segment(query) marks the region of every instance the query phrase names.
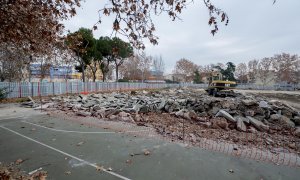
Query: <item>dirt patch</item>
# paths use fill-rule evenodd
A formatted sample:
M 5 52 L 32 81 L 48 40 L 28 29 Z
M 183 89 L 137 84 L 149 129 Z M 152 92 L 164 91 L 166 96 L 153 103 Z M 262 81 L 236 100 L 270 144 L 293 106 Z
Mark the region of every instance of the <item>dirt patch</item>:
M 200 142 L 204 139 L 208 139 L 213 140 L 217 142 L 220 141 L 251 147 L 255 147 L 264 148 L 270 150 L 280 147 L 285 148 L 289 152 L 300 153 L 300 139 L 296 137 L 288 130 L 281 130 L 274 128 L 271 129 L 267 132 L 261 132 L 257 131 L 254 133 L 237 131 L 235 128 L 235 124 L 231 123 L 224 125 L 227 121 L 223 118 L 218 118 L 209 120 L 216 123 L 209 127 L 207 124 L 200 121 L 188 120 L 182 118 L 178 118 L 170 115 L 166 113 L 159 114 L 155 113 L 150 113 L 142 116 L 143 121 L 138 123 L 141 125 L 153 127 L 157 130 L 157 132 L 163 136 L 166 136 L 173 140 L 183 140 L 192 144 L 196 144 Z M 217 123 L 217 122 L 223 121 L 225 123 Z

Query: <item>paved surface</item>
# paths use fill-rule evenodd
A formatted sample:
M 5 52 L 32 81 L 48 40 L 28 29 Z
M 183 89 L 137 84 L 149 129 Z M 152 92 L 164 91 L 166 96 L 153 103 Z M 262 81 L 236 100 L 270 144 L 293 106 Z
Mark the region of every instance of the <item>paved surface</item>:
M 50 117 L 46 115 L 32 110 L 6 106 L 0 108 L 0 160 L 3 164 L 15 161 L 20 158 L 26 160 L 20 166 L 21 169 L 29 172 L 41 167 L 48 172 L 48 179 L 141 179 L 145 180 L 150 179 L 241 179 L 299 179 L 300 175 L 300 170 L 296 168 L 281 166 L 228 156 L 220 153 L 212 152 L 197 148 L 188 148 L 178 144 L 144 138 L 122 133 L 116 133 L 110 130 L 87 126 L 79 123 Z M 107 170 L 110 166 L 113 171 L 96 171 L 97 165 L 102 166 Z M 147 149 L 152 153 L 147 156 L 143 154 L 143 149 Z M 231 168 L 235 173 L 228 172 Z M 132 163 L 125 163 L 128 159 Z M 69 175 L 64 172 L 71 171 Z M 140 154 L 132 156 L 129 154 Z M 22 115 L 26 115 L 23 117 L 18 117 Z

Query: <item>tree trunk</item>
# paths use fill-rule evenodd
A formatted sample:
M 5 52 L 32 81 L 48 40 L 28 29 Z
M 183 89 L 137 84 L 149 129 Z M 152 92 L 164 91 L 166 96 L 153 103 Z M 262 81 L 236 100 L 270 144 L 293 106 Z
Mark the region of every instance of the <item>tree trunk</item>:
M 102 81 L 105 82 L 105 77 L 106 73 L 102 72 Z
M 27 67 L 28 73 L 28 81 L 31 82 L 31 80 L 32 72 L 31 74 L 30 62 Z
M 93 72 L 93 82 L 95 82 L 96 78 L 96 72 Z
M 88 66 L 91 68 L 92 74 L 92 79 L 94 83 L 96 79 L 96 73 L 97 69 L 94 69 L 96 68 L 91 65 Z M 95 64 L 94 66 L 96 66 Z
M 40 81 L 41 83 L 44 78 L 43 64 L 42 60 L 41 62 L 40 67 Z
M 85 65 L 81 64 L 82 75 L 82 79 L 84 83 L 85 81 L 85 73 L 84 66 Z
M 31 81 L 32 74 L 31 69 L 31 62 L 33 62 L 33 58 L 31 54 L 29 57 L 30 61 L 28 64 L 27 69 L 28 67 L 28 79 L 30 83 Z
M 116 67 L 116 82 L 118 82 L 118 66 L 117 63 L 115 69 Z

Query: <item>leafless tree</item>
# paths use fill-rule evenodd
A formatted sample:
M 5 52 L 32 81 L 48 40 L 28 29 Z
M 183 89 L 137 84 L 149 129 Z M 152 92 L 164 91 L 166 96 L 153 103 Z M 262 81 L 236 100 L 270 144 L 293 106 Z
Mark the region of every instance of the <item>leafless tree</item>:
M 298 59 L 295 63 L 295 74 L 296 78 L 295 79 L 297 84 L 300 84 L 300 58 L 298 55 Z
M 46 77 L 50 77 L 50 70 L 51 66 L 55 65 L 54 61 L 49 57 L 45 56 L 46 57 L 38 57 L 34 58 L 34 59 L 33 63 L 36 64 L 36 67 L 35 67 L 38 72 L 39 78 L 40 81 L 42 82 Z
M 112 81 L 113 79 L 113 73 L 115 69 L 115 66 L 113 64 L 109 64 L 111 65 L 108 65 L 106 76 L 106 79 Z
M 31 59 L 28 54 L 21 49 L 17 48 L 13 46 L 0 46 L 0 81 L 20 81 L 26 79 L 26 78 L 28 74 L 26 74 Z
M 72 74 L 72 66 L 73 68 L 76 64 L 76 61 L 74 57 L 73 56 L 73 52 L 69 49 L 65 47 L 63 48 L 55 49 L 56 52 L 52 55 L 52 57 L 56 63 L 56 66 L 59 67 L 64 67 L 64 78 L 66 82 L 70 77 L 71 72 Z
M 135 54 L 134 56 L 130 57 L 128 61 L 125 61 L 123 65 L 120 68 L 121 76 L 122 74 L 123 78 L 130 80 L 142 80 L 142 82 L 150 76 L 151 58 L 148 57 L 145 52 L 143 52 L 139 54 Z
M 193 80 L 194 72 L 198 69 L 198 65 L 197 65 L 191 61 L 187 59 L 183 58 L 179 60 L 176 63 L 175 68 L 173 72 L 176 74 L 182 74 L 185 78 L 185 80 L 186 82 L 191 81 Z
M 219 67 L 223 69 L 227 68 L 226 67 L 226 65 L 222 63 L 217 63 L 216 62 L 215 67 Z
M 248 71 L 247 64 L 245 63 L 239 63 L 236 68 L 235 74 L 242 84 L 243 83 L 247 83 L 248 79 L 247 75 Z
M 299 58 L 298 55 L 291 55 L 287 53 L 281 53 L 283 54 L 278 54 L 276 55 L 272 58 L 273 66 L 274 69 L 276 74 L 276 78 L 278 82 L 296 83 L 297 81 L 297 63 Z
M 261 81 L 264 86 L 268 84 L 269 82 L 274 80 L 274 78 L 272 68 L 272 58 L 264 58 L 261 60 L 260 61 L 258 65 L 257 75 L 258 77 Z
M 161 55 L 158 57 L 154 57 L 150 56 L 149 58 L 150 58 L 152 62 L 152 65 L 154 72 L 153 76 L 154 75 L 156 79 L 157 80 L 161 80 L 163 79 L 163 75 L 165 70 L 165 65 Z
M 137 55 L 131 57 L 120 66 L 120 71 L 121 75 L 124 79 L 131 80 L 140 80 L 142 79 L 141 74 L 141 70 L 139 68 L 140 61 L 140 57 Z
M 256 59 L 249 61 L 248 64 L 248 72 L 249 70 L 248 74 L 250 83 L 254 83 L 256 79 L 256 77 L 255 79 L 258 69 L 259 60 L 254 60 Z
M 150 70 L 152 62 L 152 59 L 148 56 L 147 56 L 145 52 L 142 52 L 142 53 L 140 56 L 139 70 L 140 69 L 142 73 L 142 81 L 143 83 L 145 79 L 146 80 L 150 75 Z

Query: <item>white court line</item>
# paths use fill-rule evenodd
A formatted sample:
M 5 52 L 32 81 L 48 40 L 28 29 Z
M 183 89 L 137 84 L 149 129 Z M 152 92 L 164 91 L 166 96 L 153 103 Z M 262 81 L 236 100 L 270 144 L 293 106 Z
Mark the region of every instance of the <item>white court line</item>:
M 0 126 L 0 128 L 4 129 L 22 137 L 34 142 L 48 148 L 60 153 L 66 156 L 70 157 L 86 164 L 90 166 L 95 168 L 99 168 L 98 166 L 94 164 L 82 159 L 67 153 L 61 150 L 57 149 L 53 147 L 43 143 L 31 138 L 17 132 L 6 127 L 2 126 Z M 130 179 L 114 172 L 106 170 L 105 168 L 101 168 L 101 170 L 107 173 L 117 177 L 124 180 L 130 180 Z
M 73 133 L 88 134 L 113 134 L 118 132 L 98 132 L 100 131 L 92 132 L 77 131 L 63 130 L 59 129 L 51 128 L 44 126 L 29 122 L 23 120 L 22 122 L 21 120 L 21 122 L 33 125 L 39 127 L 47 129 L 53 131 L 68 133 Z M 128 133 L 141 132 L 146 131 L 150 131 L 148 130 L 138 130 L 136 131 L 124 131 L 126 134 L 126 132 Z
M 150 131 L 146 129 L 145 130 L 141 130 L 129 131 L 123 131 L 126 133 L 130 133 L 139 132 Z
M 73 133 L 88 134 L 108 134 L 117 133 L 115 132 L 89 132 L 79 131 L 75 131 L 63 130 L 59 129 L 51 128 L 44 126 L 29 122 L 25 121 L 21 121 L 21 122 L 33 125 L 39 127 L 54 131 L 61 132 L 69 133 Z

